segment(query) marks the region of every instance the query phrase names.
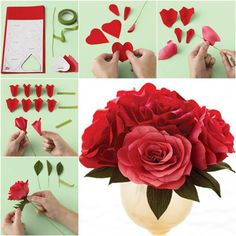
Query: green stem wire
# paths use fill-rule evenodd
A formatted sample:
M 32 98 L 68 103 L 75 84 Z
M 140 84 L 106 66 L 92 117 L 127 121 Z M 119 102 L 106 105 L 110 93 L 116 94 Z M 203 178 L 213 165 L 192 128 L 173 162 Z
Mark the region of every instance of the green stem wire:
M 31 150 L 34 156 L 36 157 L 36 154 L 30 141 L 27 135 L 25 135 L 26 138 L 29 143 Z
M 77 106 L 60 106 L 57 108 L 62 109 L 77 109 L 79 107 Z

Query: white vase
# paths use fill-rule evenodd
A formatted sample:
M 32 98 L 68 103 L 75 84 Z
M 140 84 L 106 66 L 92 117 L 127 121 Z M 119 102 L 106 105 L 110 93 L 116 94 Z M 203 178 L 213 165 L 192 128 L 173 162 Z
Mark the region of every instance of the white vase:
M 159 236 L 164 235 L 170 231 L 174 227 L 183 221 L 187 216 L 191 210 L 193 202 L 189 200 L 180 197 L 175 193 L 173 192 L 172 198 L 170 203 L 167 209 L 158 221 L 148 204 L 146 193 L 147 185 L 138 185 L 131 182 L 127 183 L 121 183 L 121 196 L 123 205 L 128 215 L 135 223 L 151 232 L 153 236 Z

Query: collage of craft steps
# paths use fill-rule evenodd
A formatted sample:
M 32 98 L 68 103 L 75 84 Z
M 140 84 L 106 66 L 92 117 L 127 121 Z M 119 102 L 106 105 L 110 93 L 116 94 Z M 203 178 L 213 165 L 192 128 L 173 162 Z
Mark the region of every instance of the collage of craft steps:
M 0 17 L 0 103 L 0 211 L 1 235 L 61 235 L 104 236 L 236 236 L 236 74 L 236 0 L 5 0 L 1 0 Z

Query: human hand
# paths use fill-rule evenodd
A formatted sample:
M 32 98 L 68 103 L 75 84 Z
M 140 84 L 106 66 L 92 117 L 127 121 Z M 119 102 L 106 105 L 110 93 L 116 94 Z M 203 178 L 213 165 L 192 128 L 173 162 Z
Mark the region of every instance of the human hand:
M 15 209 L 17 210 L 11 212 L 6 215 L 4 220 L 3 222 L 2 229 L 6 236 L 7 235 L 23 235 L 25 234 L 25 230 L 24 225 L 22 222 L 21 217 L 21 212 L 20 208 Z
M 222 61 L 224 65 L 226 73 L 228 78 L 235 78 L 235 74 L 236 58 L 236 52 L 234 51 L 228 50 L 224 49 L 226 50 L 221 50 L 220 52 L 221 58 L 222 56 Z
M 98 78 L 118 78 L 118 70 L 119 52 L 117 51 L 113 54 L 102 54 L 97 57 L 94 61 L 92 67 L 92 71 L 95 77 Z
M 54 156 L 78 156 L 78 155 L 65 141 L 59 134 L 52 132 L 47 131 L 43 131 L 42 133 L 43 143 L 42 142 L 43 148 L 44 150 Z
M 126 54 L 131 64 L 131 69 L 138 78 L 156 78 L 156 57 L 154 53 L 153 52 L 146 49 L 138 49 L 133 52 L 132 52 L 128 50 L 127 49 Z
M 215 58 L 208 54 L 209 43 L 207 42 L 203 42 L 203 43 L 197 46 L 190 54 L 188 58 L 190 75 L 191 78 L 211 78 L 212 76 L 212 70 L 215 63 Z
M 12 135 L 8 143 L 7 148 L 4 155 L 7 156 L 21 156 L 23 155 L 25 150 L 28 146 L 29 144 L 26 138 L 26 135 L 24 131 L 18 131 Z

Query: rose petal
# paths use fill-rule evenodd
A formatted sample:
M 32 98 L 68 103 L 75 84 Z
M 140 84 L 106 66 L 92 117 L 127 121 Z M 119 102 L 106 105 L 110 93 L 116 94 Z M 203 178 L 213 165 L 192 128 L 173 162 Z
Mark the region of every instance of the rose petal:
M 24 84 L 23 86 L 25 95 L 27 97 L 29 97 L 31 92 L 31 86 L 29 83 L 28 85 Z
M 184 7 L 179 11 L 180 15 L 180 18 L 184 26 L 187 26 L 185 25 L 189 24 L 190 21 L 194 13 L 194 8 L 189 8 L 189 9 L 185 7 Z
M 165 60 L 170 58 L 177 54 L 177 46 L 174 42 L 170 40 L 171 41 L 168 41 L 166 46 L 160 50 L 159 55 L 159 60 Z
M 56 86 L 52 85 L 48 85 L 47 83 L 46 87 L 46 91 L 48 96 L 51 97 L 52 97 L 54 92 L 54 87 Z
M 178 14 L 178 12 L 172 8 L 168 9 L 170 10 L 162 9 L 160 13 L 160 14 L 163 24 L 164 24 L 168 27 L 170 27 L 176 22 Z
M 36 93 L 37 97 L 41 97 L 42 93 L 42 85 L 35 85 Z
M 182 30 L 179 28 L 175 28 L 175 30 L 174 31 L 178 40 L 178 42 L 181 42 L 182 40 Z
M 124 20 L 125 22 L 128 18 L 131 12 L 131 8 L 129 7 L 125 7 L 124 12 Z
M 195 33 L 194 29 L 190 29 L 187 31 L 186 42 L 187 43 L 189 43 L 193 37 Z
M 16 97 L 18 95 L 18 91 L 19 85 L 10 85 L 9 88 L 10 86 L 10 90 L 13 97 Z
M 202 36 L 205 41 L 209 42 L 211 46 L 215 46 L 213 45 L 217 42 L 220 42 L 221 40 L 218 34 L 209 26 L 203 26 L 202 29 Z
M 48 110 L 49 112 L 53 112 L 56 106 L 57 102 L 53 99 L 49 99 L 47 100 L 48 106 Z
M 21 103 L 22 101 L 22 105 L 24 112 L 28 112 L 30 110 L 31 106 L 32 103 L 30 99 L 22 99 Z
M 34 99 L 34 103 L 35 109 L 38 113 L 40 111 L 43 105 L 43 100 L 40 98 L 36 99 Z
M 27 119 L 26 119 L 22 117 L 17 117 L 19 118 L 15 118 L 15 126 L 21 130 L 25 132 L 26 132 L 27 128 L 27 121 L 28 123 Z
M 6 100 L 7 106 L 10 112 L 12 112 L 17 109 L 19 102 L 19 100 L 15 98 L 13 99 L 10 98 Z
M 41 117 L 40 119 L 33 122 L 32 125 L 33 127 L 40 136 L 44 135 L 42 134 L 41 125 Z

